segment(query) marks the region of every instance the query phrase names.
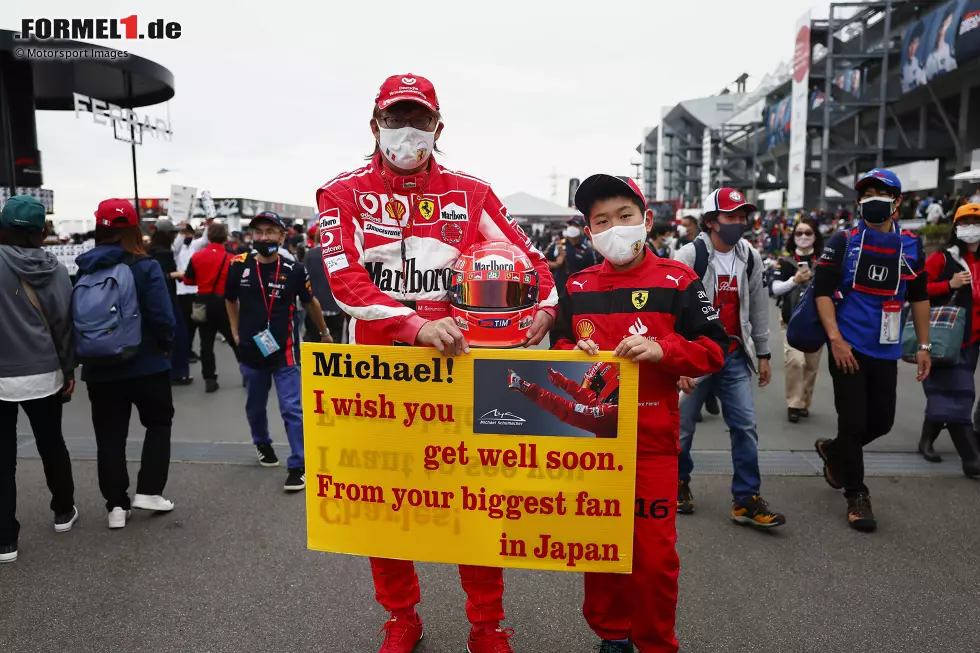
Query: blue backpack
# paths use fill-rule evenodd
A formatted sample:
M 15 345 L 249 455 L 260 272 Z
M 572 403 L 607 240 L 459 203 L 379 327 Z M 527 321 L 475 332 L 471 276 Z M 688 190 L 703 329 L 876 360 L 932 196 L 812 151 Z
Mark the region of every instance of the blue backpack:
M 815 302 L 814 289 L 815 284 L 811 282 L 801 295 L 796 306 L 792 312 L 790 321 L 787 326 L 786 339 L 790 346 L 805 353 L 814 353 L 821 350 L 828 342 L 828 337 L 819 316 Z M 835 306 L 847 294 L 848 289 L 838 289 L 835 299 Z M 850 237 L 848 236 L 845 246 L 845 266 L 850 246 Z
M 119 263 L 111 267 L 101 268 L 79 277 L 73 290 L 71 304 L 77 360 L 81 363 L 97 366 L 118 364 L 134 357 L 138 352 L 142 337 L 142 322 L 135 281 L 129 263 Z

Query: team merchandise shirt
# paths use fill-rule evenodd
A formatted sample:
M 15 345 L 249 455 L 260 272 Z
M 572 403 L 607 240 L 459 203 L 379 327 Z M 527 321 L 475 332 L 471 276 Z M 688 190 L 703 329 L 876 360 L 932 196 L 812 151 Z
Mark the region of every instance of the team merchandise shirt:
M 259 263 L 254 252 L 237 256 L 229 269 L 224 298 L 230 301 L 240 301 L 239 334 L 239 353 L 241 362 L 253 368 L 275 368 L 299 364 L 300 346 L 299 326 L 296 311 L 296 301 L 306 304 L 312 301 L 311 285 L 305 267 L 281 256 L 273 263 Z M 254 339 L 267 329 L 280 349 L 266 356 Z
M 716 275 L 717 285 L 714 300 L 714 306 L 720 317 L 721 322 L 729 336 L 741 337 L 741 327 L 738 276 L 738 261 L 735 255 L 735 248 L 728 252 L 720 252 L 716 250 L 712 263 Z M 731 353 L 738 348 L 736 341 L 732 341 L 727 352 Z

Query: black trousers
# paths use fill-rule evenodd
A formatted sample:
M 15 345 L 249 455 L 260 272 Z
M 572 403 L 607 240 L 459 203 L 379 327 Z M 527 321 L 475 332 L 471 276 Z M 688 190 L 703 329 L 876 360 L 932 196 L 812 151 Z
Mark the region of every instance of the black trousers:
M 199 326 L 200 332 L 202 375 L 204 379 L 217 379 L 214 350 L 215 338 L 218 333 L 222 334 L 233 351 L 237 361 L 239 354 L 232 333 L 224 298 L 216 295 L 198 295 L 198 300 L 204 302 L 207 307 L 207 321 Z
M 890 432 L 894 422 L 896 410 L 898 361 L 873 358 L 859 353 L 855 350 L 853 354 L 858 363 L 859 370 L 852 374 L 845 374 L 836 364 L 832 355 L 828 355 L 830 375 L 833 381 L 835 404 L 838 415 L 838 436 L 824 447 L 833 468 L 841 472 L 846 496 L 869 492 L 864 482 L 863 446 Z
M 52 496 L 50 507 L 55 514 L 69 513 L 74 505 L 74 487 L 71 463 L 62 432 L 62 417 L 63 405 L 60 397 L 56 394 L 48 397 L 21 402 L 10 402 L 0 401 L 0 545 L 17 544 L 20 526 L 16 519 L 16 482 L 18 405 L 24 408 L 33 431 L 38 452 L 41 458 L 47 484 Z
M 177 303 L 180 311 L 184 318 L 188 334 L 187 340 L 188 356 L 193 347 L 194 334 L 198 331 L 198 324 L 191 319 L 192 307 L 198 296 L 195 294 L 186 294 L 184 295 L 177 295 Z
M 334 343 L 342 343 L 343 334 L 346 321 L 346 315 L 342 313 L 336 315 L 324 316 L 325 323 Z M 308 314 L 305 321 L 304 342 L 320 342 L 321 340 L 317 327 Z
M 137 494 L 156 495 L 162 494 L 168 480 L 172 421 L 174 413 L 169 371 L 155 374 L 107 382 L 87 384 L 91 406 L 93 425 L 98 446 L 97 463 L 100 489 L 106 501 L 107 511 L 117 507 L 129 510 L 131 506 L 126 455 L 126 445 L 132 409 L 135 405 L 141 424 L 146 428 L 136 490 Z

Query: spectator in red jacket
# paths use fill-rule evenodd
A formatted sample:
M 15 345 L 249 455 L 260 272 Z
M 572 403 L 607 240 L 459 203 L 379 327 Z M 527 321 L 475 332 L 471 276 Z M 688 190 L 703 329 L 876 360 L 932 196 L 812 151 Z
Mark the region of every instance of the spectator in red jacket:
M 205 320 L 200 325 L 202 375 L 205 380 L 205 392 L 212 393 L 219 389 L 214 352 L 214 342 L 217 334 L 221 333 L 233 351 L 237 361 L 238 351 L 232 333 L 224 300 L 225 286 L 230 266 L 236 256 L 227 250 L 225 244 L 228 238 L 228 230 L 224 224 L 214 223 L 208 227 L 208 243 L 204 248 L 193 255 L 185 271 L 184 282 L 190 285 L 196 285 L 198 289 L 196 304 L 204 308 L 193 312 Z M 204 314 L 200 315 L 202 309 Z

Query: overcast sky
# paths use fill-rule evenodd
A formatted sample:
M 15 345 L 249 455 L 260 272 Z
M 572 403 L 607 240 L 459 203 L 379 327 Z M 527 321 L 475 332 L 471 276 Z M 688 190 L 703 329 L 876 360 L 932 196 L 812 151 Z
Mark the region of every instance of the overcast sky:
M 154 60 L 174 73 L 176 96 L 169 103 L 174 141 L 148 139 L 137 151 L 141 197 L 167 197 L 172 182 L 210 190 L 214 197 L 243 197 L 313 206 L 316 188 L 337 174 L 358 167 L 373 146 L 368 124 L 375 95 L 385 76 L 409 72 L 428 77 L 436 86 L 446 127 L 440 140 L 444 164 L 489 181 L 501 197 L 520 190 L 552 199 L 552 173 L 559 175 L 558 196 L 565 201 L 568 176 L 584 177 L 597 171 L 632 175 L 631 158 L 645 128 L 657 124 L 660 107 L 717 93 L 743 72 L 750 73 L 749 90 L 781 61 L 792 60 L 795 23 L 808 8 L 825 17 L 830 0 L 611 0 L 593 1 L 509 0 L 481 3 L 450 1 L 245 2 L 44 1 L 11 0 L 0 4 L 0 27 L 17 30 L 24 17 L 100 18 L 139 15 L 141 24 L 157 17 L 181 23 L 184 34 L 175 41 L 93 41 Z M 88 114 L 76 120 L 73 112 L 39 112 L 38 132 L 45 186 L 55 191 L 56 218 L 89 217 L 101 198 L 133 195 L 129 145 L 113 140 L 111 127 L 94 124 Z M 138 113 L 166 118 L 167 104 L 140 109 Z M 157 175 L 161 167 L 177 172 Z

